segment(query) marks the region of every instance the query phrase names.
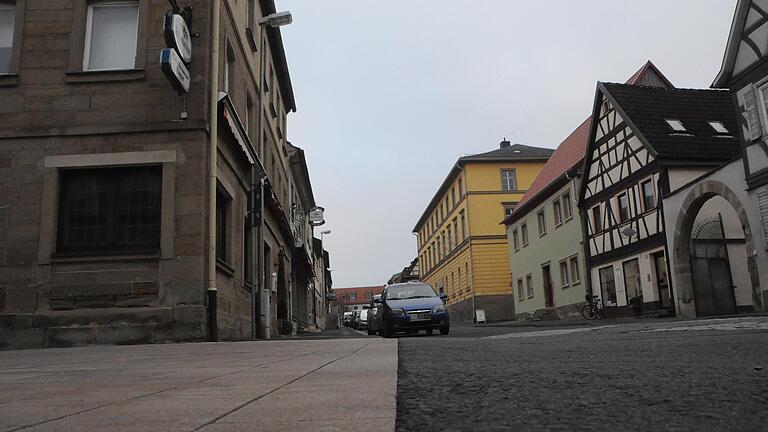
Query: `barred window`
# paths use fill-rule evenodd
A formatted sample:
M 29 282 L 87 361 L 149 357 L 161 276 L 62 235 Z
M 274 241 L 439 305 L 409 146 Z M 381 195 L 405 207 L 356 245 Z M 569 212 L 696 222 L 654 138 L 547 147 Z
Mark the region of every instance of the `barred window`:
M 57 252 L 99 253 L 148 251 L 159 251 L 162 171 L 160 167 L 141 167 L 139 168 L 122 168 L 71 170 L 61 171 L 61 182 Z

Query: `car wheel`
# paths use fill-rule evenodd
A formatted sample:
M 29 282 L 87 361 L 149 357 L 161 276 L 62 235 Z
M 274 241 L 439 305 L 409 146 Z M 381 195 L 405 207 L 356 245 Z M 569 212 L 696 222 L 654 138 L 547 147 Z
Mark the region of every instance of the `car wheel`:
M 440 334 L 443 335 L 448 335 L 449 333 L 449 326 L 444 326 L 440 328 Z

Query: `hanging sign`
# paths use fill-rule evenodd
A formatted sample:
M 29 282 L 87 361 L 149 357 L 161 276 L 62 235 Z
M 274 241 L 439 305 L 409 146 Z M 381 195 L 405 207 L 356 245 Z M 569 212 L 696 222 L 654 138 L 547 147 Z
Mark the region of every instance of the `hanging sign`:
M 309 219 L 310 225 L 315 226 L 319 226 L 325 224 L 324 215 L 324 208 L 318 206 L 310 209 L 309 214 Z
M 161 51 L 160 61 L 162 70 L 166 76 L 179 93 L 188 93 L 190 85 L 190 73 L 179 56 L 173 48 L 166 48 Z
M 167 46 L 174 49 L 182 60 L 186 63 L 190 62 L 192 58 L 192 38 L 185 19 L 179 14 L 170 12 L 166 14 L 164 24 L 164 36 Z

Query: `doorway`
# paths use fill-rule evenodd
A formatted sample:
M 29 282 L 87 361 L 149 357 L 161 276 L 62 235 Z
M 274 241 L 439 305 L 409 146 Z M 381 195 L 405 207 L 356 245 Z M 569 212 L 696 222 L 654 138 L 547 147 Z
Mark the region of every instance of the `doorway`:
M 691 264 L 697 316 L 706 316 L 735 314 L 737 310 L 730 262 L 728 254 L 728 245 L 724 230 L 722 214 L 704 219 L 694 228 L 691 238 Z
M 668 309 L 673 307 L 669 286 L 666 256 L 662 250 L 651 255 L 654 266 L 655 277 L 658 294 L 660 308 Z
M 633 304 L 637 301 L 641 306 L 642 302 L 642 289 L 639 262 L 638 258 L 623 262 L 624 283 L 626 290 L 627 304 Z
M 543 277 L 543 286 L 545 298 L 545 307 L 548 308 L 554 307 L 554 295 L 550 269 L 550 265 L 546 265 L 542 267 Z

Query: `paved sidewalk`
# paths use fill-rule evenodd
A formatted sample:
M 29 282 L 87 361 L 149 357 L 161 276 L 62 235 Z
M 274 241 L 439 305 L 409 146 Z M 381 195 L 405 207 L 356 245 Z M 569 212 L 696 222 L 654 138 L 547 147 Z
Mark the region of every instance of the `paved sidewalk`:
M 51 430 L 74 431 L 334 431 L 358 430 L 362 424 L 369 430 L 393 431 L 395 425 L 397 370 L 397 340 L 365 339 L 311 340 L 128 346 L 113 346 L 0 352 L 0 431 L 36 431 Z M 362 390 L 359 385 L 365 381 L 376 389 L 374 394 Z

